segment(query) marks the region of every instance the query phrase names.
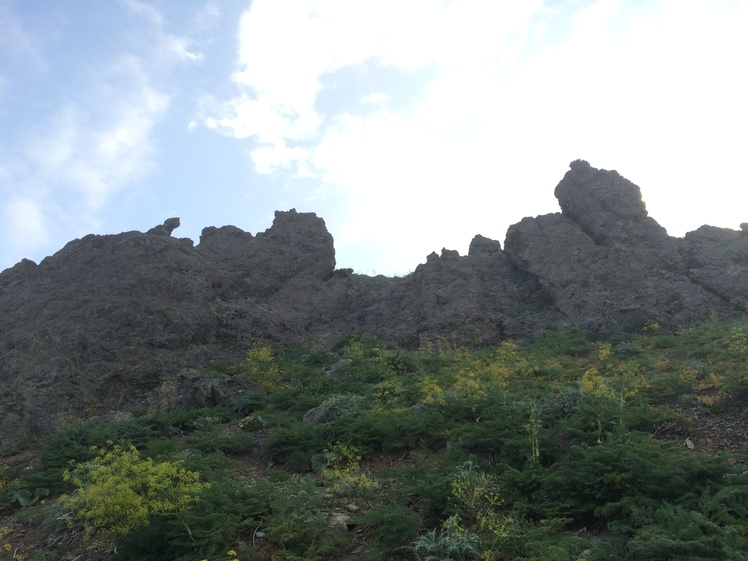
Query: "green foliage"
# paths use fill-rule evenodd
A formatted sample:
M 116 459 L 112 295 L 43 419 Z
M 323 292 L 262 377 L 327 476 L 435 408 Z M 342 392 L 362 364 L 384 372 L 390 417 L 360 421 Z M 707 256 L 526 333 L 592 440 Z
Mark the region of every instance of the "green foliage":
M 320 404 L 318 417 L 320 422 L 329 423 L 344 423 L 348 422 L 360 414 L 366 408 L 368 399 L 364 396 L 346 393 L 344 394 L 335 394 L 331 395 Z
M 0 554 L 4 557 L 10 558 L 13 547 L 9 540 L 8 534 L 11 533 L 7 527 L 0 527 Z
M 141 459 L 138 451 L 133 445 L 126 448 L 115 444 L 111 449 L 98 451 L 93 459 L 83 463 L 73 463 L 70 470 L 65 471 L 63 479 L 72 483 L 76 489 L 75 494 L 62 496 L 61 503 L 71 512 L 70 523 L 82 522 L 87 537 L 99 537 L 107 543 L 114 542 L 149 524 L 152 518 L 175 516 L 191 537 L 191 532 L 182 515 L 195 502 L 199 500 L 199 495 L 210 484 L 199 482 L 200 474 L 186 470 L 177 462 L 163 462 L 155 463 L 149 458 Z
M 8 465 L 0 465 L 0 510 L 11 506 L 16 499 L 16 496 L 19 490 L 19 483 L 17 475 Z
M 240 365 L 242 374 L 246 375 L 258 384 L 260 388 L 266 391 L 273 391 L 282 386 L 279 380 L 280 370 L 274 357 L 272 348 L 261 342 L 257 342 L 247 353 L 245 361 Z
M 418 561 L 477 561 L 481 558 L 479 551 L 480 547 L 479 540 L 476 535 L 463 531 L 459 527 L 459 517 L 455 516 L 447 520 L 443 529 L 439 531 L 431 530 L 422 535 L 418 539 L 410 548 Z
M 469 538 L 477 544 L 480 559 L 487 560 L 496 558 L 509 537 L 509 527 L 513 520 L 499 509 L 504 502 L 500 495 L 497 479 L 485 473 L 471 460 L 457 468 L 452 481 L 451 494 L 458 508 L 464 514 L 465 520 L 458 514 L 453 515 L 445 522 L 444 529 L 450 537 Z
M 624 520 L 611 524 L 611 534 L 609 538 L 600 542 L 589 553 L 588 560 L 600 561 L 613 558 L 627 560 L 651 559 L 656 560 L 664 559 L 676 561 L 709 560 L 745 560 L 747 542 L 742 519 L 726 526 L 715 521 L 714 513 L 709 510 L 707 503 L 700 506 L 708 508 L 701 510 L 665 503 L 658 506 L 639 508 L 635 509 L 630 520 Z
M 356 523 L 361 524 L 372 525 L 372 536 L 384 555 L 392 555 L 406 544 L 422 529 L 423 523 L 420 516 L 410 510 L 407 506 L 399 504 L 381 504 L 373 507 L 361 516 L 355 518 Z
M 704 416 L 735 410 L 747 392 L 748 322 L 744 316 L 668 333 L 642 316 L 638 332 L 596 341 L 579 332 L 542 332 L 529 341 L 505 341 L 493 348 L 462 349 L 447 337 L 422 335 L 420 351 L 391 350 L 367 335 L 351 336 L 330 349 L 253 346 L 239 365 L 214 365 L 211 370 L 253 377 L 263 389 L 245 396 L 237 410 L 206 409 L 142 415 L 129 421 L 68 425 L 38 443 L 26 442 L 28 462 L 0 467 L 0 507 L 16 511 L 16 520 L 58 533 L 65 517 L 84 526 L 91 536 L 116 542 L 118 559 L 130 561 L 267 561 L 347 558 L 353 555 L 375 561 L 389 559 L 553 560 L 744 559 L 748 548 L 748 486 L 745 457 L 708 455 L 681 446 L 691 423 L 704 424 Z M 16 444 L 1 444 L 0 456 L 18 454 Z M 685 416 L 691 410 L 700 411 L 698 421 Z M 346 366 L 327 373 L 342 358 Z
M 319 488 L 309 479 L 292 476 L 278 478 L 273 485 L 261 484 L 255 488 L 255 496 L 259 499 L 255 506 L 256 510 L 255 518 L 259 520 L 258 528 L 262 530 L 268 542 L 281 552 L 282 558 L 293 560 L 319 560 L 335 557 L 331 554 L 335 549 L 337 540 L 328 524 L 318 514 L 321 503 L 321 493 Z
M 344 494 L 351 491 L 365 499 L 371 498 L 375 490 L 378 486 L 378 482 L 370 477 L 361 467 L 361 455 L 356 448 L 338 442 L 330 448 L 324 450 L 324 460 L 325 466 L 322 472 L 323 479 L 329 483 L 333 491 Z
M 608 439 L 600 445 L 574 445 L 569 458 L 559 462 L 542 480 L 540 493 L 545 499 L 539 510 L 546 516 L 572 516 L 580 525 L 593 526 L 608 520 L 629 520 L 648 509 L 656 509 L 664 503 L 695 509 L 699 509 L 699 502 L 704 495 L 717 492 L 729 485 L 737 485 L 737 480 L 729 480 L 724 477 L 733 470 L 720 458 L 684 451 L 671 445 L 657 443 L 648 438 L 630 434 Z
M 268 438 L 265 444 L 265 450 L 268 458 L 275 462 L 287 465 L 290 469 L 305 470 L 311 468 L 311 457 L 322 452 L 327 444 L 321 427 L 302 421 L 297 421 L 285 426 L 277 427 Z
M 730 339 L 723 359 L 726 365 L 721 375 L 722 383 L 722 390 L 726 393 L 741 397 L 748 396 L 748 337 L 744 328 L 734 327 L 730 333 Z
M 386 450 L 411 449 L 418 446 L 433 447 L 443 445 L 446 439 L 446 427 L 442 416 L 432 411 L 415 408 L 397 408 L 393 410 L 387 408 L 366 411 L 351 421 L 348 428 L 342 435 L 361 447 Z

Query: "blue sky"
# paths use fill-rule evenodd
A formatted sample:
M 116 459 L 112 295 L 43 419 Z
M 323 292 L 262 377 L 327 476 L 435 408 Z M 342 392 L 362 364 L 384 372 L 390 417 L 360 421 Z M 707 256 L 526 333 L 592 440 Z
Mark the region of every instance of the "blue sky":
M 366 274 L 406 274 L 443 246 L 465 253 L 474 234 L 503 241 L 507 227 L 523 218 L 559 210 L 552 191 L 573 160 L 582 157 L 598 168 L 615 169 L 640 186 L 650 214 L 677 237 L 705 223 L 735 229 L 748 220 L 748 83 L 745 58 L 748 51 L 748 2 L 744 0 L 504 0 L 379 0 L 260 0 L 242 2 L 113 0 L 0 0 L 0 270 L 26 257 L 38 262 L 76 237 L 147 229 L 177 215 L 183 224 L 173 235 L 198 241 L 202 227 L 232 224 L 255 234 L 271 226 L 275 210 L 312 211 L 323 217 L 335 240 L 338 265 Z

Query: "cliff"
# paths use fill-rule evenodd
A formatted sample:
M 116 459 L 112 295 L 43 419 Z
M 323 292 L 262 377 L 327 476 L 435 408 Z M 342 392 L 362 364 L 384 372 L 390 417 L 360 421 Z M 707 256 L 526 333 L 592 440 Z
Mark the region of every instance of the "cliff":
M 389 279 L 367 277 L 335 268 L 334 242 L 322 219 L 311 213 L 277 212 L 272 227 L 256 236 L 231 226 L 204 229 L 199 244 L 172 236 L 180 221 L 173 218 L 147 232 L 133 232 L 76 239 L 37 265 L 27 259 L 0 273 L 0 436 L 48 432 L 67 416 L 137 407 L 154 408 L 164 397 L 164 387 L 172 387 L 181 405 L 218 404 L 234 391 L 184 369 L 220 361 L 237 361 L 258 338 L 274 345 L 313 340 L 328 344 L 357 331 L 371 332 L 394 346 L 415 347 L 438 335 L 458 344 L 493 344 L 505 338 L 528 337 L 540 329 L 579 328 L 602 335 L 622 330 L 637 330 L 650 320 L 672 330 L 715 314 L 726 315 L 745 310 L 748 300 L 748 232 L 704 226 L 682 238 L 673 238 L 648 214 L 638 187 L 614 171 L 599 170 L 578 159 L 554 190 L 562 212 L 523 220 L 509 229 L 505 244 L 477 235 L 465 257 L 446 249 L 433 254 L 408 277 Z

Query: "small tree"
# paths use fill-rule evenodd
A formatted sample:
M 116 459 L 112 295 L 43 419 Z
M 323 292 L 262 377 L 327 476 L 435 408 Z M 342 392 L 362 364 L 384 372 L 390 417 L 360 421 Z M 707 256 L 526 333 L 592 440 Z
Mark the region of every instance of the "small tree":
M 149 519 L 154 516 L 178 518 L 192 540 L 192 533 L 182 514 L 197 501 L 202 490 L 208 488 L 210 484 L 199 482 L 200 474 L 181 468 L 181 462 L 155 462 L 150 458 L 141 459 L 138 450 L 132 445 L 126 448 L 116 445 L 108 450 L 101 450 L 95 458 L 86 462 L 76 464 L 64 473 L 64 479 L 77 487 L 75 494 L 61 496 L 62 506 L 70 511 L 69 526 L 79 522 L 83 524 L 87 540 L 95 535 L 99 545 L 111 545 L 138 529 L 149 524 Z

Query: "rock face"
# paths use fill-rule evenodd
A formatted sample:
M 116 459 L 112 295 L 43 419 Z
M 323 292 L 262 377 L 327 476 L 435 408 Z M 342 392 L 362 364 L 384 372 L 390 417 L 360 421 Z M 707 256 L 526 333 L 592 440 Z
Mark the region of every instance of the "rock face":
M 555 190 L 562 212 L 523 220 L 509 229 L 505 244 L 476 235 L 466 256 L 445 249 L 431 255 L 406 278 L 369 277 L 335 269 L 335 246 L 323 220 L 311 213 L 277 212 L 272 227 L 256 236 L 231 226 L 204 229 L 199 245 L 172 236 L 180 221 L 174 217 L 148 231 L 86 237 L 72 242 L 37 265 L 27 259 L 0 274 L 0 437 L 50 431 L 67 415 L 96 415 L 133 408 L 151 409 L 179 405 L 235 405 L 230 398 L 253 390 L 252 384 L 235 380 L 211 380 L 190 369 L 218 361 L 237 361 L 256 339 L 275 345 L 314 340 L 330 344 L 356 331 L 370 331 L 394 346 L 417 347 L 441 339 L 453 344 L 493 344 L 507 337 L 528 337 L 539 329 L 578 328 L 600 334 L 637 329 L 650 320 L 671 329 L 715 314 L 727 315 L 748 305 L 748 226 L 736 231 L 704 226 L 680 239 L 672 238 L 647 213 L 638 187 L 615 172 L 595 169 L 577 160 Z
M 603 333 L 640 328 L 645 321 L 655 321 L 670 328 L 708 317 L 710 311 L 728 312 L 731 299 L 734 307 L 745 306 L 748 279 L 738 273 L 725 280 L 719 279 L 716 270 L 744 271 L 748 239 L 738 232 L 728 231 L 718 235 L 687 236 L 685 240 L 670 238 L 662 227 L 648 215 L 638 187 L 615 172 L 591 168 L 587 162 L 575 161 L 555 190 L 563 212 L 523 220 L 508 229 L 505 250 L 512 263 L 536 279 L 554 302 L 557 310 L 564 316 L 566 325 Z M 735 244 L 731 253 L 721 252 L 719 244 L 728 238 Z M 723 287 L 722 293 L 715 290 L 714 285 Z

